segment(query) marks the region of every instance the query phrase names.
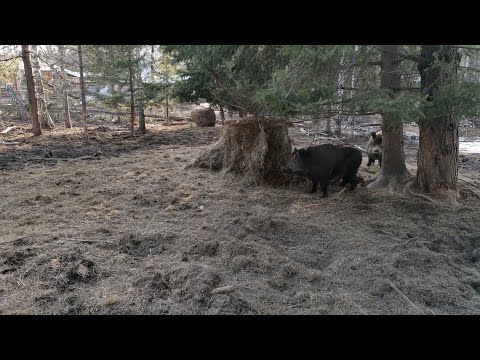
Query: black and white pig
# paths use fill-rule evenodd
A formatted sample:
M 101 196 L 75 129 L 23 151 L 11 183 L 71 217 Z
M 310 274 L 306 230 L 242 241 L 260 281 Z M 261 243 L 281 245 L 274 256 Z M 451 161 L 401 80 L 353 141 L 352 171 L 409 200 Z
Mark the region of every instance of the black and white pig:
M 380 168 L 382 164 L 383 153 L 382 134 L 382 130 L 376 132 L 372 132 L 366 147 L 366 151 L 368 156 L 368 161 L 367 166 L 370 166 L 375 163 L 376 160 L 378 160 Z

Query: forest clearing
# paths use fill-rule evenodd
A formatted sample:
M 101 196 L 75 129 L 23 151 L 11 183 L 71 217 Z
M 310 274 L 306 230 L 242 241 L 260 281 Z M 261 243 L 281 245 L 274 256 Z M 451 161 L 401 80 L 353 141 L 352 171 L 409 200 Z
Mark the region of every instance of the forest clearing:
M 308 194 L 305 184 L 276 186 L 251 186 L 237 179 L 220 177 L 216 172 L 188 167 L 207 147 L 219 138 L 222 127 L 198 128 L 186 124 L 169 126 L 156 124 L 144 135 L 126 139 L 113 136 L 116 131 L 92 127 L 91 145 L 83 146 L 80 128 L 56 129 L 37 140 L 21 128 L 2 140 L 23 142 L 19 145 L 2 145 L 1 166 L 2 199 L 0 203 L 1 253 L 0 282 L 0 312 L 6 314 L 478 314 L 480 307 L 479 261 L 480 257 L 480 200 L 469 192 L 460 208 L 439 205 L 414 196 L 393 194 L 383 190 L 369 191 L 362 185 L 354 191 L 340 193 L 341 186 L 333 187 L 332 197 L 323 199 L 319 193 Z M 460 174 L 479 186 L 480 154 L 461 153 Z M 295 146 L 307 145 L 313 139 L 303 134 L 297 126 L 289 130 Z M 367 168 L 365 157 L 359 172 L 366 179 L 375 175 L 380 167 Z M 413 157 L 416 141 L 409 141 L 404 150 Z M 367 133 L 354 139 L 362 146 L 367 140 Z M 226 291 L 212 294 L 212 290 L 225 287 Z M 415 164 L 407 161 L 409 170 L 414 170 Z
M 0 47 L 0 315 L 142 315 L 480 315 L 480 82 L 477 77 L 479 46 L 428 45 L 267 45 L 166 45 L 25 45 Z

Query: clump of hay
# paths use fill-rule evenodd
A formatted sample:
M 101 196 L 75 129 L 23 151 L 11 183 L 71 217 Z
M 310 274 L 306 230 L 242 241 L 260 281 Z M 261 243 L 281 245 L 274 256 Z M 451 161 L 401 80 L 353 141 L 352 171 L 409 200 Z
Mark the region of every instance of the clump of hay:
M 231 173 L 244 175 L 246 179 L 253 183 L 258 184 L 264 181 L 274 181 L 282 177 L 280 167 L 288 162 L 291 156 L 291 142 L 288 135 L 288 123 L 284 120 L 273 118 L 262 118 L 248 117 L 238 122 L 225 125 L 224 133 L 214 146 L 196 160 L 193 166 L 219 171 L 220 170 L 224 173 Z
M 191 113 L 191 119 L 197 126 L 198 127 L 214 127 L 216 122 L 216 118 L 215 113 L 213 109 L 200 109 L 198 110 L 193 110 Z

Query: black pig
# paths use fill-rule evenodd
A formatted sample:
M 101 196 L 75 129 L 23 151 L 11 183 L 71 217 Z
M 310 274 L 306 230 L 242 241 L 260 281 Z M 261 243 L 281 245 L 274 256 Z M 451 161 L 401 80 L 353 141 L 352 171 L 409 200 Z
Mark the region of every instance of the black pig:
M 341 185 L 345 185 L 348 181 L 350 184 L 349 189 L 354 190 L 359 182 L 356 175 L 362 161 L 362 153 L 358 148 L 348 145 L 323 144 L 314 147 L 310 147 L 303 149 L 294 149 L 291 160 L 284 166 L 280 169 L 287 175 L 302 175 L 308 178 L 312 181 L 313 185 L 310 191 L 313 194 L 316 190 L 319 182 L 323 193 L 323 197 L 327 197 L 327 187 L 330 180 L 341 176 Z
M 382 136 L 382 132 L 381 130 L 377 132 L 372 132 L 366 147 L 366 151 L 368 156 L 368 161 L 367 166 L 370 166 L 375 163 L 375 160 L 378 160 L 380 168 L 382 164 L 383 153 Z

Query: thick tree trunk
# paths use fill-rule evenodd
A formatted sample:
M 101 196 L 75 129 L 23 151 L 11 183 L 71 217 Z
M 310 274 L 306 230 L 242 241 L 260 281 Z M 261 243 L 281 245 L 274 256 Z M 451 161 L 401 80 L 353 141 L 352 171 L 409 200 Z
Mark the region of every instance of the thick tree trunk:
M 37 103 L 35 93 L 35 86 L 32 68 L 30 57 L 30 45 L 22 45 L 22 58 L 23 60 L 26 79 L 27 90 L 30 107 L 30 112 L 32 120 L 32 129 L 34 136 L 42 135 L 42 132 L 39 120 L 38 115 Z
M 134 135 L 134 131 L 135 111 L 134 91 L 133 82 L 133 74 L 134 76 L 133 65 L 132 52 L 133 51 L 129 50 L 129 80 L 130 102 L 130 132 L 133 137 Z
M 331 129 L 331 118 L 327 118 L 326 125 L 326 127 L 325 132 L 329 134 L 333 133 L 332 132 Z
M 64 119 L 64 123 L 66 128 L 71 128 L 71 122 L 69 106 L 67 89 L 68 85 L 67 80 L 67 76 L 65 72 L 65 48 L 62 44 L 59 47 L 60 58 L 61 74 L 61 84 L 62 96 L 64 111 L 63 117 Z
M 83 123 L 83 129 L 85 138 L 88 143 L 87 121 L 87 114 L 86 110 L 87 106 L 86 103 L 85 88 L 84 71 L 83 64 L 83 60 L 82 45 L 78 45 L 79 64 L 80 76 L 81 98 L 82 105 Z
M 142 102 L 140 102 L 139 107 L 139 115 L 140 113 L 139 120 L 139 132 L 143 134 L 144 133 L 146 132 L 146 128 L 145 119 L 146 119 L 145 115 L 144 106 Z
M 459 130 L 458 122 L 450 113 L 445 114 L 427 115 L 427 117 L 419 122 L 419 146 L 417 164 L 417 181 L 420 189 L 426 192 L 442 192 L 453 193 L 456 197 L 458 174 Z M 421 87 L 423 94 L 427 96 L 427 101 L 435 101 L 434 94 L 436 89 L 451 82 L 457 73 L 458 67 L 458 54 L 452 46 L 442 45 L 423 45 L 421 57 L 422 61 L 419 65 L 421 76 Z M 444 63 L 439 65 L 434 63 L 436 57 Z M 445 63 L 451 67 L 445 70 Z
M 43 79 L 41 75 L 40 65 L 38 57 L 38 49 L 37 45 L 32 45 L 32 56 L 31 60 L 35 82 L 37 99 L 37 104 L 40 123 L 43 128 L 49 129 L 55 126 L 48 111 L 47 107 L 47 103 L 45 95 L 43 83 Z
M 388 112 L 382 113 L 382 128 L 383 156 L 381 169 L 377 179 L 368 186 L 369 190 L 384 187 L 388 187 L 392 189 L 401 190 L 403 189 L 404 182 L 410 175 L 406 168 L 403 144 L 403 128 L 402 119 L 398 119 Z M 387 89 L 391 97 L 395 97 L 395 93 L 400 87 L 400 74 L 398 70 L 399 62 L 399 45 L 381 45 L 381 88 Z

